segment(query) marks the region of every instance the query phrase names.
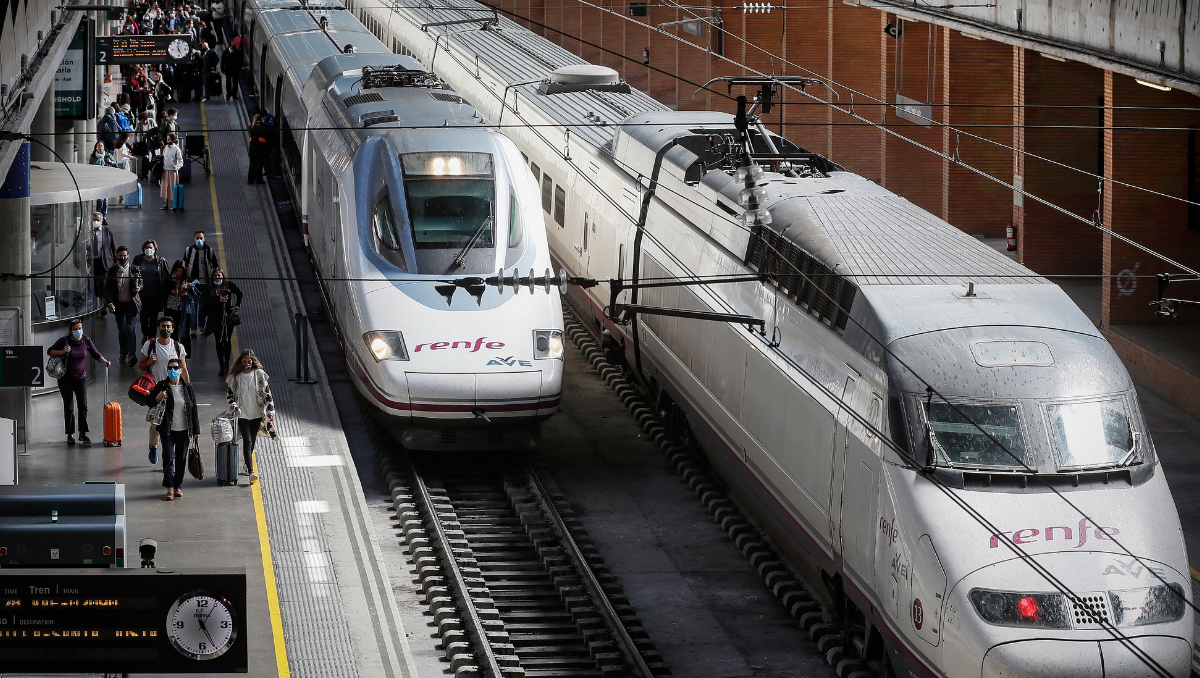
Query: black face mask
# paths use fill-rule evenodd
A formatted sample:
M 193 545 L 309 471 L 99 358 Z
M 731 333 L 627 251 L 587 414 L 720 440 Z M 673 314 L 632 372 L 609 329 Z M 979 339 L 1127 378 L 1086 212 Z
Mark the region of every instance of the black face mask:
M 171 333 L 170 329 L 159 329 L 158 333 L 160 338 L 164 338 L 165 339 L 170 337 Z

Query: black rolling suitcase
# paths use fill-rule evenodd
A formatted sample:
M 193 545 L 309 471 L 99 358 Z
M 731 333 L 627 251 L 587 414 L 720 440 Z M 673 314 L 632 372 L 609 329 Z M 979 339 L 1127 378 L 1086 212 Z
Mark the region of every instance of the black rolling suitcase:
M 237 441 L 216 444 L 216 471 L 218 485 L 237 485 L 239 472 L 238 449 Z

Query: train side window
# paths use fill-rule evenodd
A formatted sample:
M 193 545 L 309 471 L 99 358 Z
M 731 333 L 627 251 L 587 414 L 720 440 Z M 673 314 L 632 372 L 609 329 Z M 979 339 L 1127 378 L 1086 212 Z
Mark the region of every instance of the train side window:
M 902 397 L 898 395 L 890 395 L 888 408 L 890 436 L 893 443 L 906 455 L 911 454 L 910 449 L 908 430 L 905 417 Z
M 554 200 L 554 210 L 553 217 L 555 222 L 561 227 L 565 226 L 565 219 L 566 195 L 565 191 L 561 185 L 555 187 Z
M 533 174 L 535 179 L 535 183 L 540 183 L 541 179 L 541 171 L 539 166 L 535 163 L 530 163 L 531 170 Z
M 542 176 L 542 190 L 541 197 L 543 210 L 549 215 L 552 211 L 552 200 L 554 183 L 552 179 L 547 173 Z
M 510 217 L 508 241 L 508 246 L 513 249 L 520 244 L 522 237 L 522 228 L 517 200 L 514 194 L 510 198 Z
M 394 217 L 388 197 L 386 193 L 376 202 L 373 212 L 373 227 L 379 252 L 391 263 L 404 270 L 408 270 L 404 257 L 402 246 L 399 235 L 396 230 Z

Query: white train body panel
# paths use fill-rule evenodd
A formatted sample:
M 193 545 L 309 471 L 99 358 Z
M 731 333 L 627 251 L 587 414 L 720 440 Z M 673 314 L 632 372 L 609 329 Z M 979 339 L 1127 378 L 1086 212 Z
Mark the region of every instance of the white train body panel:
M 536 424 L 556 412 L 562 389 L 562 359 L 536 356 L 535 332 L 562 332 L 561 302 L 557 291 L 486 287 L 476 300 L 466 288 L 456 290 L 448 302 L 437 287 L 466 276 L 544 275 L 552 265 L 539 211 L 539 194 L 520 153 L 510 139 L 481 125 L 475 110 L 448 88 L 363 84 L 363 69 L 389 67 L 424 71 L 415 59 L 393 54 L 348 12 L 308 13 L 292 0 L 258 0 L 251 35 L 253 71 L 265 109 L 279 117 L 285 176 L 299 209 L 311 255 L 356 388 L 394 427 L 407 447 L 431 449 L 508 448 L 529 444 Z M 401 333 L 402 349 L 377 360 L 367 339 L 370 332 Z M 340 54 L 337 45 L 354 44 L 355 54 Z M 475 246 L 465 247 L 470 234 L 482 237 Z M 323 15 L 330 24 L 326 32 L 317 23 Z
M 843 593 L 884 641 L 897 676 L 1148 676 L 1147 656 L 1167 675 L 1186 676 L 1190 670 L 1193 615 L 1187 561 L 1178 516 L 1145 426 L 1133 385 L 1115 353 L 1062 290 L 896 195 L 819 157 L 810 157 L 808 176 L 792 177 L 768 171 L 763 183 L 776 227 L 754 240 L 738 221 L 737 190 L 728 172 L 705 166 L 707 155 L 677 140 L 734 128 L 728 114 L 671 112 L 639 92 L 542 95 L 530 81 L 580 59 L 506 20 L 495 30 L 422 27 L 482 14 L 369 3 L 357 9 L 384 41 L 418 57 L 509 136 L 540 174 L 547 239 L 555 262 L 572 274 L 604 279 L 632 276 L 640 209 L 660 156 L 659 184 L 649 204 L 637 273 L 644 279 L 767 272 L 772 281 L 644 290 L 638 303 L 751 315 L 767 320 L 764 334 L 731 324 L 655 316 L 640 317 L 636 345 L 630 328 L 607 320 L 608 285 L 573 291 L 578 305 L 624 345 L 627 354 L 682 410 L 710 460 L 788 559 L 833 606 Z M 1109 628 L 1090 623 L 1068 600 L 1060 627 L 1039 626 L 1057 607 L 1010 625 L 985 621 L 970 595 L 1040 595 L 1064 591 L 1124 606 L 1108 611 Z M 1127 423 L 1132 463 L 1070 464 L 1064 435 L 1092 435 L 1066 417 L 1097 402 Z M 1036 473 L 1028 473 L 952 437 L 969 433 L 926 398 L 925 385 L 905 364 L 952 403 L 1012 424 L 991 425 Z M 1129 592 L 1176 585 L 1188 603 L 1151 624 L 1111 626 L 1140 612 Z M 807 291 L 771 254 L 784 253 L 812 268 Z M 932 470 L 918 469 L 908 455 L 939 454 Z M 843 308 L 822 302 L 811 281 L 833 280 L 822 289 Z M 878 438 L 878 431 L 901 445 L 904 456 Z

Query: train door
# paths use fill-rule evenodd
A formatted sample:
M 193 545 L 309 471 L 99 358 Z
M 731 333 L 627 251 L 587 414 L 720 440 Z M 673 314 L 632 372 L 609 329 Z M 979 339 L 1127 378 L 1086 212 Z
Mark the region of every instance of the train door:
M 882 424 L 883 397 L 867 387 L 867 382 L 861 381 L 862 393 L 856 400 L 860 403 L 866 399 L 865 417 L 869 426 L 857 420 L 850 420 L 847 427 L 842 517 L 843 553 L 843 566 L 874 587 L 874 545 L 878 530 L 876 524 L 878 514 L 880 455 L 881 442 L 877 434 Z
M 852 419 L 850 410 L 852 406 L 851 400 L 856 390 L 857 380 L 856 376 L 847 376 L 844 382 L 835 420 L 833 447 L 833 459 L 830 488 L 828 514 L 829 518 L 828 535 L 833 551 L 838 555 L 844 555 L 842 523 L 845 471 L 849 439 L 848 422 Z

